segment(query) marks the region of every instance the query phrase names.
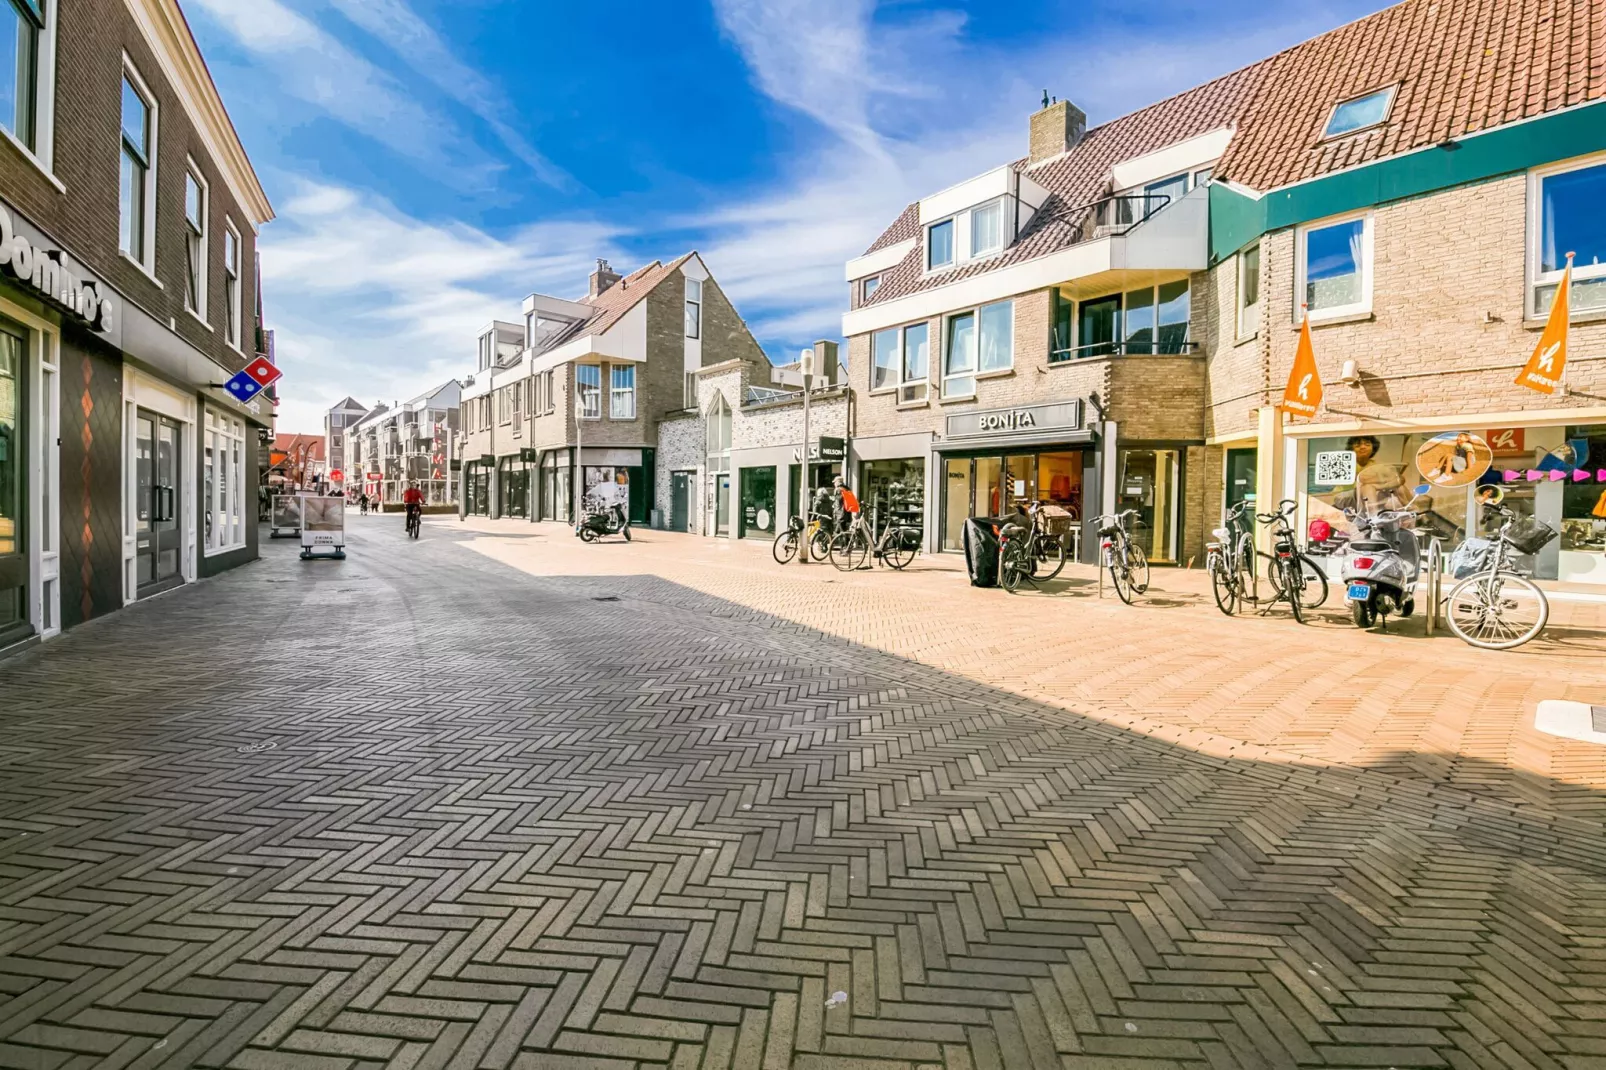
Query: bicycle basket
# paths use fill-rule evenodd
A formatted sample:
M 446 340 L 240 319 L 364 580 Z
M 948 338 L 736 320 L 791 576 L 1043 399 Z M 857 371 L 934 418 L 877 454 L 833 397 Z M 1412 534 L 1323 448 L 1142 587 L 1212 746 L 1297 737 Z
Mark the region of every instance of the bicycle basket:
M 1047 534 L 1058 537 L 1068 534 L 1075 526 L 1075 521 L 1071 513 L 1062 507 L 1051 505 L 1046 505 L 1041 508 L 1043 528 Z
M 1558 536 L 1558 531 L 1542 521 L 1532 517 L 1518 516 L 1509 521 L 1503 530 L 1504 537 L 1520 554 L 1537 554 L 1545 545 Z
M 1488 540 L 1479 538 L 1469 538 L 1454 550 L 1450 558 L 1450 570 L 1453 578 L 1459 580 L 1483 571 L 1487 566 L 1494 545 Z

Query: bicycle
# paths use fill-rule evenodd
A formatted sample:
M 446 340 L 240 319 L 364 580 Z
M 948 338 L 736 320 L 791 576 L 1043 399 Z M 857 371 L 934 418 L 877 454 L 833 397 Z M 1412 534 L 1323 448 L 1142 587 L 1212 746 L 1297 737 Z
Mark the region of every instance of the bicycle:
M 414 539 L 420 538 L 421 529 L 421 508 L 415 505 L 408 505 L 405 523 L 405 531 L 407 535 Z
M 922 535 L 920 529 L 892 518 L 889 510 L 889 518 L 878 535 L 874 534 L 862 511 L 856 514 L 843 531 L 832 538 L 830 544 L 830 560 L 840 571 L 852 571 L 865 566 L 872 555 L 896 570 L 902 570 L 911 562 L 918 551 Z M 889 506 L 894 496 L 895 486 L 889 489 Z
M 829 558 L 830 536 L 827 529 L 829 519 L 815 512 L 806 525 L 802 517 L 794 516 L 789 520 L 787 528 L 778 535 L 772 544 L 772 555 L 778 564 L 788 564 L 794 559 L 803 540 L 804 531 L 808 531 L 809 560 L 823 560 Z
M 1038 580 L 1049 581 L 1058 576 L 1067 561 L 1066 536 L 1054 534 L 1049 528 L 1051 522 L 1049 514 L 1040 502 L 1031 502 L 1027 510 L 1028 522 L 1025 526 L 1015 522 L 1006 523 L 1000 531 L 999 581 L 1006 591 L 1014 593 L 1023 579 L 1036 585 Z
M 1508 556 L 1536 554 L 1558 534 L 1556 530 L 1537 518 L 1520 516 L 1506 506 L 1494 505 L 1495 511 L 1505 519 L 1495 537 L 1491 561 L 1456 584 L 1447 599 L 1445 615 L 1452 631 L 1470 645 L 1484 649 L 1500 650 L 1518 647 L 1541 633 L 1548 622 L 1549 604 L 1544 592 L 1508 560 Z
M 1207 544 L 1207 567 L 1216 603 L 1224 614 L 1233 616 L 1240 604 L 1256 600 L 1249 590 L 1248 578 L 1254 567 L 1254 554 L 1251 534 L 1243 517 L 1252 504 L 1252 499 L 1245 499 L 1230 509 L 1224 517 L 1223 526 L 1212 531 L 1218 541 Z
M 1272 587 L 1274 596 L 1267 605 L 1267 610 L 1278 601 L 1287 601 L 1296 622 L 1303 623 L 1305 610 L 1314 610 L 1324 604 L 1328 595 L 1328 583 L 1325 573 L 1299 550 L 1296 535 L 1289 518 L 1298 506 L 1293 500 L 1284 500 L 1276 513 L 1256 514 L 1258 521 L 1272 528 L 1274 554 L 1256 553 L 1257 561 L 1265 559 L 1267 578 Z
M 1123 602 L 1130 605 L 1135 595 L 1147 593 L 1150 578 L 1148 562 L 1141 549 L 1133 542 L 1126 528 L 1127 517 L 1131 517 L 1135 523 L 1140 523 L 1137 509 L 1129 509 L 1118 514 L 1098 516 L 1095 521 L 1099 526 L 1100 543 L 1104 566 L 1108 570 L 1117 593 Z

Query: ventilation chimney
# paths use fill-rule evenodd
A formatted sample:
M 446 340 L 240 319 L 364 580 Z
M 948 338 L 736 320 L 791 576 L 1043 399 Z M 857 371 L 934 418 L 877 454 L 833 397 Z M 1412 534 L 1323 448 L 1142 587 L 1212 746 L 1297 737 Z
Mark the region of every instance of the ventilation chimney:
M 838 342 L 827 340 L 821 340 L 814 343 L 815 362 L 814 377 L 816 388 L 823 386 L 836 384 L 840 381 L 839 372 Z
M 621 276 L 613 270 L 606 259 L 598 258 L 596 262 L 598 268 L 589 276 L 589 297 L 595 298 L 620 280 Z
M 1086 114 L 1069 101 L 1055 101 L 1034 113 L 1030 119 L 1029 156 L 1032 165 L 1065 153 L 1075 147 L 1083 138 L 1086 128 Z

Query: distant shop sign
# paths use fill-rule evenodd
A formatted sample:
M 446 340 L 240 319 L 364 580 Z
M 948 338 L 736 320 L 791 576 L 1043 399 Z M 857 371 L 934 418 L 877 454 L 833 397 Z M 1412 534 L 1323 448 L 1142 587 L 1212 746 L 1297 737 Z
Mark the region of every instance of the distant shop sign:
M 946 422 L 948 438 L 984 438 L 997 435 L 1036 434 L 1053 431 L 1078 430 L 1082 429 L 1082 402 L 1078 400 L 1066 401 L 1001 409 L 966 412 L 949 415 Z

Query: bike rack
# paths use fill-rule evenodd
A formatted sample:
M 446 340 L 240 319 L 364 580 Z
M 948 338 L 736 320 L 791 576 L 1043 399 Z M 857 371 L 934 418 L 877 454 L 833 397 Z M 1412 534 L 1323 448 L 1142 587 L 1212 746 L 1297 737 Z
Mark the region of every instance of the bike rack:
M 1424 614 L 1426 633 L 1431 638 L 1434 634 L 1441 615 L 1442 593 L 1442 557 L 1441 542 L 1437 537 L 1430 539 L 1427 553 L 1426 584 L 1426 608 Z

